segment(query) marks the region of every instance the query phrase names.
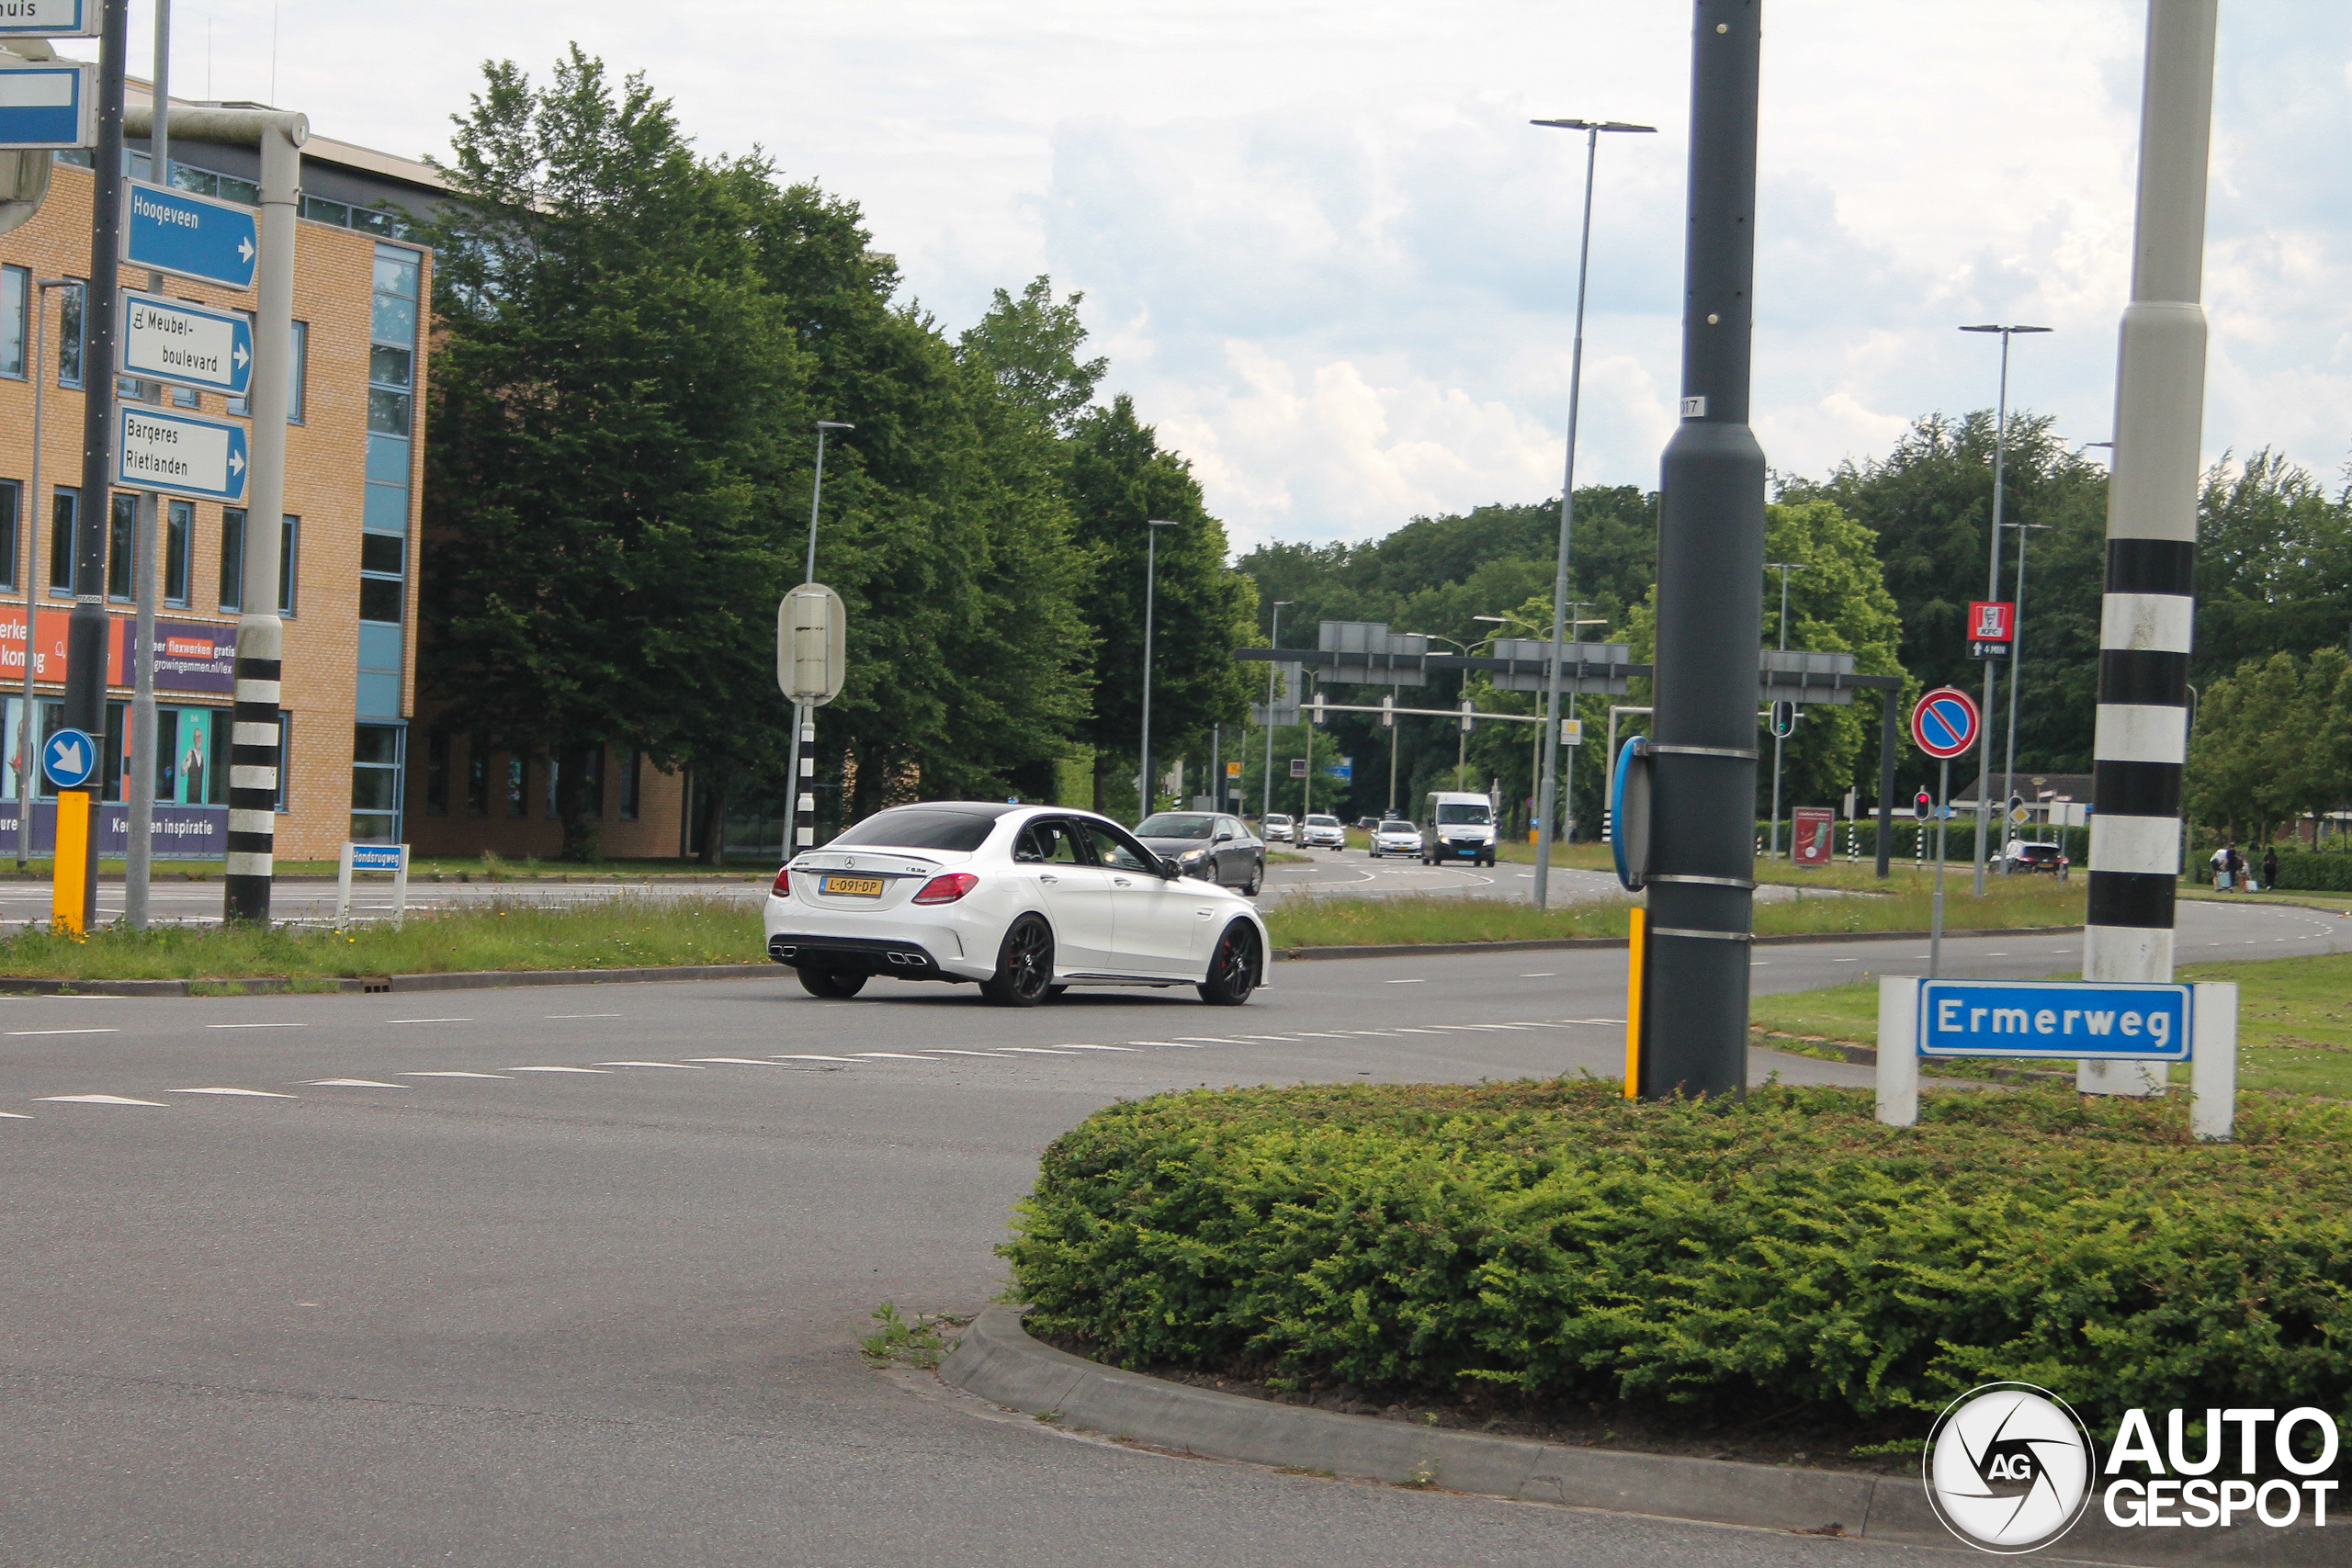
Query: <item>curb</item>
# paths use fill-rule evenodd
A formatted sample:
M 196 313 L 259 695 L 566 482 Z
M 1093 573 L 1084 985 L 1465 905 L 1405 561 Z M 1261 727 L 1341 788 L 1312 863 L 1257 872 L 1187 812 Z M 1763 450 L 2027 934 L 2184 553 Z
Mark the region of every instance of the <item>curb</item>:
M 454 972 L 333 978 L 334 990 L 342 993 L 399 993 L 611 983 L 639 983 L 747 978 L 775 974 L 774 963 L 546 971 Z M 316 982 L 298 982 L 283 976 L 234 979 L 69 980 L 0 976 L 0 995 L 47 996 L 60 995 L 186 998 L 198 995 L 284 994 L 302 985 L 329 983 L 326 976 Z
M 1429 953 L 1452 954 L 1564 949 L 1623 949 L 1629 944 L 1626 938 L 1556 938 L 1453 943 L 1333 945 L 1273 949 L 1277 960 L 1309 960 L 1359 957 L 1391 957 Z M 1753 946 L 1929 940 L 1933 934 L 1926 930 L 1903 931 L 1796 933 L 1762 935 L 1752 938 Z M 2084 928 L 2078 925 L 1948 930 L 1943 934 L 1946 939 L 2079 933 Z
M 1575 1447 L 1425 1427 L 1202 1390 L 1104 1366 L 1045 1346 L 1024 1334 L 1019 1307 L 999 1305 L 982 1312 L 938 1369 L 943 1382 L 995 1404 L 1033 1415 L 1058 1411 L 1058 1422 L 1182 1453 L 1252 1463 L 1297 1467 L 1397 1484 L 1724 1525 L 1951 1548 L 1959 1544 L 1934 1516 L 1919 1480 Z M 2051 1557 L 2116 1564 L 2260 1564 L 2268 1568 L 2339 1568 L 2343 1557 L 2315 1529 L 2149 1531 L 2114 1527 L 2095 1504 Z

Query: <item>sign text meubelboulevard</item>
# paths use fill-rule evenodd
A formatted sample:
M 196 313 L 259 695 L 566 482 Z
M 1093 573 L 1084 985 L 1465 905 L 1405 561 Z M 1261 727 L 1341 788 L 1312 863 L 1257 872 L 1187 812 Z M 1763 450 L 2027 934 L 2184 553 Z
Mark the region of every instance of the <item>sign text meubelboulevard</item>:
M 116 481 L 127 487 L 161 491 L 233 502 L 244 498 L 248 465 L 246 429 L 242 425 L 125 404 L 118 407 Z
M 1920 983 L 1917 1046 L 1921 1055 L 2039 1057 L 2182 1061 L 2190 1059 L 2192 993 L 2188 984 L 2022 982 L 1929 979 Z
M 239 397 L 248 392 L 253 358 L 253 330 L 244 314 L 163 299 L 130 289 L 123 292 L 119 368 L 126 374 Z
M 213 282 L 240 291 L 253 288 L 258 251 L 257 216 L 253 209 L 141 181 L 127 181 L 124 185 L 126 206 L 121 231 L 123 261 L 176 276 Z
M 97 37 L 100 29 L 100 0 L 7 0 L 0 6 L 0 37 Z
M 91 146 L 96 141 L 96 67 L 62 60 L 0 68 L 0 150 L 59 150 Z

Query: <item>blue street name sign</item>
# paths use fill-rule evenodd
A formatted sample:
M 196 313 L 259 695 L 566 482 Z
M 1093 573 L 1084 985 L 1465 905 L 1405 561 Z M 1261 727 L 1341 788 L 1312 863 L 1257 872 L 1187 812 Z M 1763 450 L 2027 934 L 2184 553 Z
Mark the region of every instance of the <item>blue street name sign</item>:
M 253 330 L 244 315 L 125 289 L 119 335 L 120 369 L 127 374 L 240 397 L 248 392 L 253 357 Z
M 121 229 L 123 261 L 176 276 L 217 283 L 240 291 L 253 288 L 258 249 L 257 217 L 252 209 L 143 182 L 127 181 L 124 186 L 127 206 Z
M 2192 988 L 2189 985 L 2075 982 L 2011 982 L 1930 979 L 1920 983 L 1917 1044 L 1920 1055 L 2117 1059 L 2186 1061 L 2191 1059 Z
M 350 846 L 353 871 L 357 872 L 397 872 L 402 867 L 405 847 L 399 844 L 379 845 L 354 843 Z
M 0 150 L 72 149 L 96 144 L 96 67 L 70 62 L 44 62 L 0 68 Z
M 116 482 L 128 487 L 161 491 L 233 502 L 243 500 L 249 464 L 245 426 L 126 404 L 118 406 Z
M 74 789 L 84 785 L 96 770 L 98 756 L 96 744 L 86 732 L 68 727 L 53 732 L 44 743 L 41 755 L 44 771 L 53 784 L 62 789 Z
M 99 0 L 0 0 L 0 37 L 96 37 L 100 31 Z

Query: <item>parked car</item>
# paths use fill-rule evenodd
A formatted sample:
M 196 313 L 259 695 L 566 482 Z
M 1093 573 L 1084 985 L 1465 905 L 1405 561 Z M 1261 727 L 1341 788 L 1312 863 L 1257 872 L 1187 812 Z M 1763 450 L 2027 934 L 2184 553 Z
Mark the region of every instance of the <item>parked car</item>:
M 1368 833 L 1375 831 L 1379 824 L 1379 818 L 1367 816 L 1359 818 L 1355 825 L 1356 828 Z
M 1337 817 L 1326 814 L 1311 814 L 1305 817 L 1299 834 L 1299 842 L 1304 847 L 1346 848 L 1345 829 Z
M 1293 818 L 1286 815 L 1268 813 L 1261 821 L 1261 836 L 1266 842 L 1291 843 L 1295 838 L 1295 827 Z
M 1416 855 L 1421 844 L 1419 831 L 1411 822 L 1393 818 L 1376 821 L 1369 844 L 1369 853 L 1374 859 L 1387 854 Z
M 1419 849 L 1425 863 L 1434 864 L 1443 860 L 1468 859 L 1475 864 L 1495 864 L 1496 833 L 1492 806 L 1487 795 L 1473 793 L 1432 792 L 1425 797 L 1419 826 Z
M 1262 886 L 1265 862 L 1263 844 L 1238 819 L 1228 815 L 1194 812 L 1162 812 L 1147 819 L 1135 830 L 1146 848 L 1178 863 L 1182 874 L 1239 888 L 1246 896 L 1256 897 Z
M 2071 861 L 2059 845 L 2012 841 L 2004 852 L 2006 869 L 2011 873 L 2046 873 L 2064 879 L 2069 876 Z
M 1263 979 L 1269 939 L 1256 908 L 1237 891 L 1182 874 L 1176 863 L 1155 853 L 1120 825 L 1087 811 L 992 803 L 940 802 L 894 807 L 856 824 L 821 848 L 803 851 L 777 874 L 763 910 L 767 949 L 774 961 L 792 966 L 810 995 L 836 1000 L 856 996 L 872 976 L 976 984 L 988 1001 L 1031 1007 L 1076 985 L 1194 987 L 1205 1003 L 1244 1004 Z

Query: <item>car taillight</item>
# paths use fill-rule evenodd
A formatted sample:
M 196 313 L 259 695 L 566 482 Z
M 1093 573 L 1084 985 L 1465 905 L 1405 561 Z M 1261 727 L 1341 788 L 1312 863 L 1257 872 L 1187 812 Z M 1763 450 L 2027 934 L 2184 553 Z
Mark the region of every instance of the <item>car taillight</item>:
M 772 886 L 771 893 L 773 897 L 789 897 L 790 890 L 789 878 L 789 866 L 780 869 Z
M 941 905 L 956 902 L 967 894 L 978 883 L 978 875 L 968 873 L 950 873 L 933 877 L 913 897 L 911 902 L 920 905 Z

